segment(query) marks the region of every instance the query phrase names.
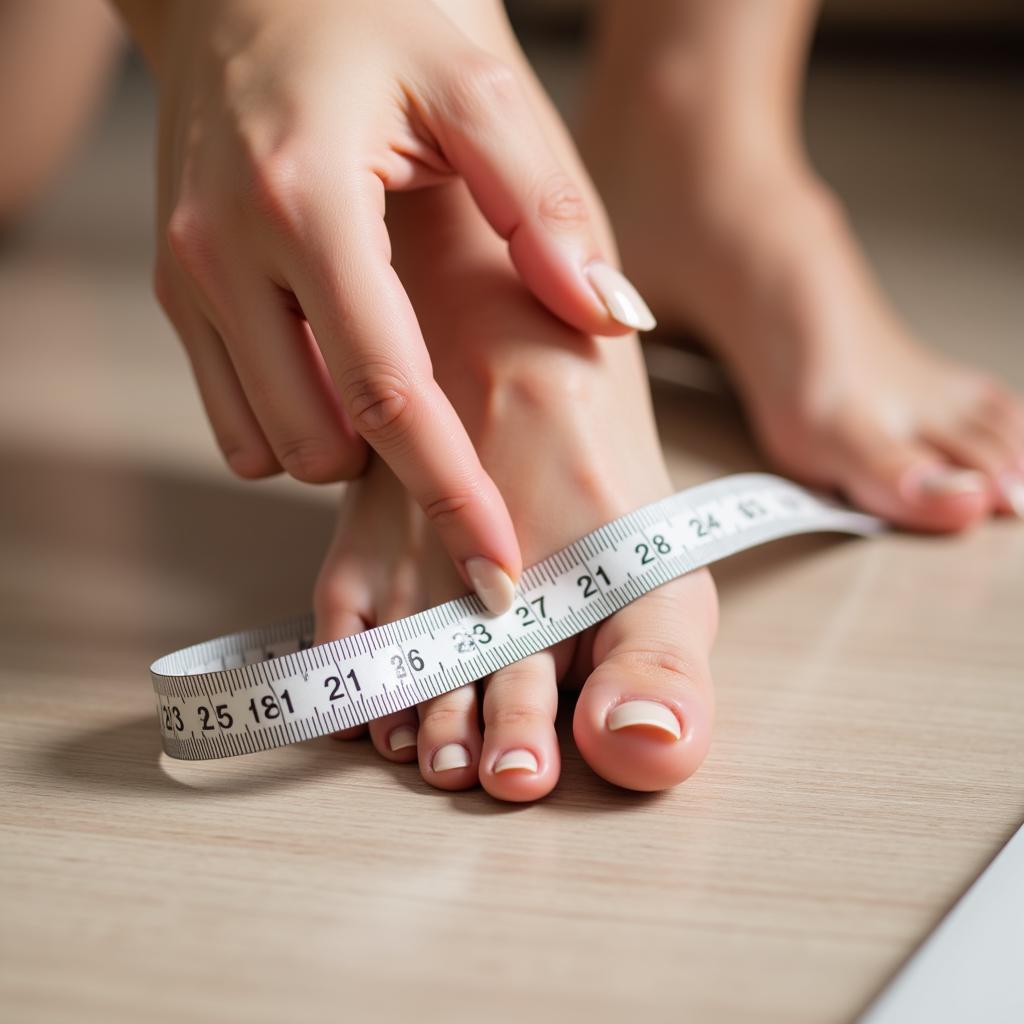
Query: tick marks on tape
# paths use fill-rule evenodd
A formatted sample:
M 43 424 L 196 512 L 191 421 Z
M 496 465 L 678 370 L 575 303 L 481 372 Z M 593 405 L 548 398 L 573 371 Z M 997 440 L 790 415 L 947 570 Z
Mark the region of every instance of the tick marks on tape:
M 324 735 L 373 720 L 468 684 L 586 629 L 664 583 L 737 552 L 784 536 L 825 530 L 869 536 L 885 528 L 879 519 L 851 511 L 781 478 L 766 474 L 740 474 L 699 485 L 637 510 L 599 528 L 523 572 L 514 606 L 502 616 L 490 616 L 474 594 L 462 597 L 401 620 L 322 645 L 312 646 L 313 620 L 310 615 L 282 624 L 219 638 L 162 657 L 151 666 L 164 751 L 174 758 L 211 759 L 251 753 Z

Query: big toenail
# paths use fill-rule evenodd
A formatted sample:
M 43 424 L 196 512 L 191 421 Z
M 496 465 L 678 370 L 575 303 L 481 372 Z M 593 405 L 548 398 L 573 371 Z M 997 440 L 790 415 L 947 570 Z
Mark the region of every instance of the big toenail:
M 665 705 L 651 700 L 631 700 L 618 705 L 607 715 L 607 728 L 612 731 L 636 727 L 653 728 L 667 733 L 674 739 L 678 740 L 681 736 L 680 722 L 676 715 Z
M 465 767 L 470 764 L 470 757 L 467 749 L 460 744 L 452 743 L 443 746 L 436 751 L 431 762 L 431 767 L 434 772 L 443 772 Z
M 940 468 L 931 472 L 920 480 L 920 488 L 929 493 L 945 495 L 953 495 L 983 492 L 987 488 L 986 479 L 982 473 L 974 470 L 950 468 Z
M 1024 519 L 1024 477 L 1014 473 L 1005 473 L 999 477 L 1000 489 L 1017 517 Z
M 397 752 L 417 745 L 417 736 L 416 731 L 413 727 L 406 725 L 402 725 L 393 729 L 388 736 L 388 741 L 389 749 L 393 752 Z
M 495 774 L 512 770 L 520 770 L 534 773 L 538 772 L 538 762 L 533 753 L 525 749 L 513 749 L 502 754 L 495 763 L 493 770 Z

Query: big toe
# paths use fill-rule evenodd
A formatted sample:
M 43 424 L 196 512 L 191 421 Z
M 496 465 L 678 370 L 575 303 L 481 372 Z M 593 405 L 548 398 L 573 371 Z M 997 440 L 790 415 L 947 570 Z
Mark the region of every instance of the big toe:
M 821 476 L 833 479 L 856 505 L 893 523 L 910 529 L 937 532 L 956 532 L 971 526 L 991 514 L 995 504 L 992 482 L 979 467 L 949 461 L 938 448 L 920 439 L 894 437 L 872 425 L 844 422 L 834 432 L 827 465 L 819 466 Z
M 653 791 L 672 787 L 690 776 L 704 760 L 710 743 L 713 717 L 713 697 L 708 659 L 717 624 L 717 601 L 709 573 L 702 571 L 678 579 L 634 602 L 601 625 L 594 639 L 594 669 L 584 685 L 575 712 L 573 727 L 577 747 L 595 772 L 612 783 L 632 790 Z

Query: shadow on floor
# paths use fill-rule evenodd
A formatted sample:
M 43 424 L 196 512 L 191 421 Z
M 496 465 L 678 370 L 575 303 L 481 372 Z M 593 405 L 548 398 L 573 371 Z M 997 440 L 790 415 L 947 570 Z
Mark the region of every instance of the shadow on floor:
M 28 759 L 40 775 L 59 780 L 62 786 L 110 794 L 146 794 L 165 799 L 189 802 L 197 795 L 241 796 L 293 789 L 320 777 L 330 777 L 343 785 L 348 770 L 372 765 L 391 776 L 393 782 L 426 799 L 442 801 L 453 811 L 474 816 L 521 814 L 537 807 L 555 807 L 561 813 L 591 816 L 607 813 L 621 815 L 668 798 L 664 793 L 634 793 L 618 789 L 595 775 L 578 754 L 572 741 L 571 726 L 573 699 L 565 700 L 559 714 L 558 731 L 562 755 L 562 771 L 559 785 L 551 795 L 538 804 L 512 804 L 496 801 L 480 788 L 451 793 L 430 787 L 420 776 L 414 764 L 390 764 L 377 756 L 368 741 L 340 742 L 326 737 L 254 756 L 215 762 L 176 762 L 162 755 L 154 719 L 148 715 L 125 719 L 113 725 L 81 730 L 29 752 Z
M 319 776 L 332 775 L 341 779 L 355 760 L 377 759 L 367 744 L 342 744 L 328 738 L 305 742 L 288 748 L 228 762 L 207 763 L 175 762 L 161 755 L 155 717 L 148 715 L 119 721 L 116 725 L 82 730 L 41 748 L 34 756 L 43 775 L 61 780 L 65 786 L 83 787 L 93 791 L 159 794 L 161 798 L 189 799 L 196 793 L 239 795 L 292 788 Z
M 4 499 L 0 504 L 0 665 L 73 663 L 79 668 L 115 664 L 125 656 L 155 655 L 205 637 L 304 612 L 309 608 L 312 585 L 334 523 L 331 509 L 296 487 L 293 494 L 258 484 L 241 485 L 225 476 L 223 482 L 140 464 L 67 456 L 51 450 L 0 448 L 0 479 L 4 479 Z

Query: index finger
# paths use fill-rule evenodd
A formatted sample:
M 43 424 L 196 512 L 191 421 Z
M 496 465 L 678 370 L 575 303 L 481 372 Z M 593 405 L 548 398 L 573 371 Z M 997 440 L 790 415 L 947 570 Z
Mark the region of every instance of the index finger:
M 330 198 L 328 210 L 319 205 L 316 223 L 307 225 L 302 237 L 303 255 L 289 275 L 289 282 L 309 322 L 345 408 L 356 430 L 384 459 L 428 516 L 462 576 L 492 613 L 499 614 L 511 607 L 515 583 L 522 569 L 521 556 L 510 515 L 497 488 L 483 468 L 463 424 L 434 378 L 427 349 L 411 304 L 390 262 L 390 247 L 383 219 L 383 186 L 375 176 L 367 185 L 368 195 Z

